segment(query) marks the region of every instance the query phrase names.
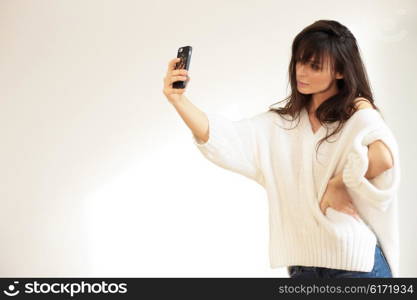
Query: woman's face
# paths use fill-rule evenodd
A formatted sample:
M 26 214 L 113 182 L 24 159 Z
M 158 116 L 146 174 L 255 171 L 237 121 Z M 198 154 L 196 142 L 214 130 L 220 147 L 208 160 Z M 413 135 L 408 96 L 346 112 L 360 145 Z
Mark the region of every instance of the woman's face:
M 320 71 L 321 66 L 314 63 L 314 56 L 308 63 L 304 64 L 298 61 L 296 63 L 296 70 L 297 88 L 300 93 L 307 94 L 314 94 L 323 92 L 328 90 L 331 86 L 336 85 L 335 79 L 339 79 L 343 77 L 339 73 L 334 77 L 331 72 L 331 68 L 328 57 L 325 57 L 323 63 L 322 61 L 323 67 Z

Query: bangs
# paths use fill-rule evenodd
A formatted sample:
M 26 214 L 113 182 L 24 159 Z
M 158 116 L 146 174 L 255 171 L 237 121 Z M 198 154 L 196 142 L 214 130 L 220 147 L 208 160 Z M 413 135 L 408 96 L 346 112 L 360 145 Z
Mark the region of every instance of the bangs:
M 332 73 L 334 69 L 334 56 L 332 55 L 333 51 L 331 43 L 328 39 L 321 39 L 317 37 L 311 36 L 306 36 L 297 43 L 293 54 L 295 62 L 300 62 L 304 64 L 311 63 L 318 65 L 321 72 L 326 67 L 325 63 L 330 64 L 330 69 Z

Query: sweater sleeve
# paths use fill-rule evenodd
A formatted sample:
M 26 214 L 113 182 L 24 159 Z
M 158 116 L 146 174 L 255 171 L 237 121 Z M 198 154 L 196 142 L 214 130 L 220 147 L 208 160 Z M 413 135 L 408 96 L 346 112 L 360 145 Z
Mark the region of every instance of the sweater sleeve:
M 256 139 L 254 128 L 254 118 L 246 118 L 236 121 L 231 120 L 221 114 L 209 112 L 207 115 L 209 122 L 209 138 L 205 143 L 200 140 L 194 135 L 192 135 L 193 142 L 204 156 L 210 161 L 220 167 L 242 175 L 253 180 L 264 187 L 264 178 L 259 164 Z
M 398 146 L 394 137 L 389 129 L 385 124 L 379 123 L 378 126 L 362 131 L 354 138 L 352 146 L 348 154 L 346 162 L 343 169 L 343 181 L 351 197 L 356 197 L 363 201 L 367 201 L 378 210 L 385 211 L 390 205 L 398 188 L 400 180 L 400 167 Z M 381 140 L 391 152 L 393 159 L 393 167 L 385 171 L 374 178 L 369 180 L 365 177 L 368 167 L 369 162 L 368 155 L 368 145 L 377 140 Z

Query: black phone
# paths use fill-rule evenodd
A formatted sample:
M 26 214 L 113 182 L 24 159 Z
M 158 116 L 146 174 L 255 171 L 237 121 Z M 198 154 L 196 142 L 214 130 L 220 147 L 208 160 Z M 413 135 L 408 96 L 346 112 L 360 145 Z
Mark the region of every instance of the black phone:
M 177 58 L 180 58 L 180 61 L 176 63 L 175 68 L 176 69 L 186 69 L 188 72 L 189 68 L 191 59 L 192 50 L 192 46 L 183 46 L 185 47 L 181 47 L 178 49 Z M 186 87 L 186 82 L 184 81 L 175 81 L 177 82 L 173 82 L 173 88 L 178 89 L 182 89 Z

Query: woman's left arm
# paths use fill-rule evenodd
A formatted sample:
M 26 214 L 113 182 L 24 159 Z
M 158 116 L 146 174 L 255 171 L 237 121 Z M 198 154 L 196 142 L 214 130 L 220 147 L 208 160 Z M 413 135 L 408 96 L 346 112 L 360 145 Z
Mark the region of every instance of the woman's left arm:
M 384 143 L 380 140 L 376 140 L 368 146 L 368 152 L 369 166 L 364 178 L 372 179 L 379 175 L 385 171 L 393 167 L 393 160 L 392 155 L 390 151 Z
M 372 179 L 376 177 L 387 170 L 393 167 L 393 161 L 392 156 L 389 150 L 381 140 L 378 140 L 368 145 L 368 155 L 369 163 L 367 171 L 365 174 L 365 178 Z M 343 170 L 334 176 L 329 180 L 329 184 L 337 188 L 346 188 L 346 187 L 343 181 Z
M 343 181 L 343 170 L 330 179 L 324 195 L 320 205 L 321 210 L 325 215 L 326 208 L 332 205 L 340 208 L 344 212 L 351 214 L 356 218 L 359 217 L 356 209 L 353 205 L 352 200 Z M 384 143 L 379 139 L 368 145 L 368 158 L 369 162 L 367 171 L 364 177 L 369 180 L 374 178 L 393 167 L 393 161 L 391 153 Z M 341 200 L 338 204 L 334 203 L 332 204 L 326 202 L 334 201 Z M 349 203 L 342 199 L 350 199 Z
M 349 150 L 346 162 L 341 173 L 332 178 L 332 183 L 338 186 L 345 186 L 351 197 L 360 201 L 365 201 L 371 204 L 379 210 L 384 211 L 388 208 L 394 199 L 400 182 L 400 168 L 398 146 L 395 139 L 389 129 L 385 126 L 370 132 L 364 136 L 359 136 L 354 140 L 352 149 Z
M 399 186 L 400 178 L 399 147 L 394 136 L 381 117 L 368 101 L 357 101 L 357 108 L 365 112 L 360 115 L 355 121 L 355 125 L 354 129 L 362 133 L 362 130 L 367 130 L 365 135 L 360 134 L 355 137 L 352 142 L 352 146 L 347 153 L 347 159 L 342 171 L 329 180 L 333 186 L 345 189 L 351 197 L 369 203 L 379 210 L 384 211 L 389 207 Z

